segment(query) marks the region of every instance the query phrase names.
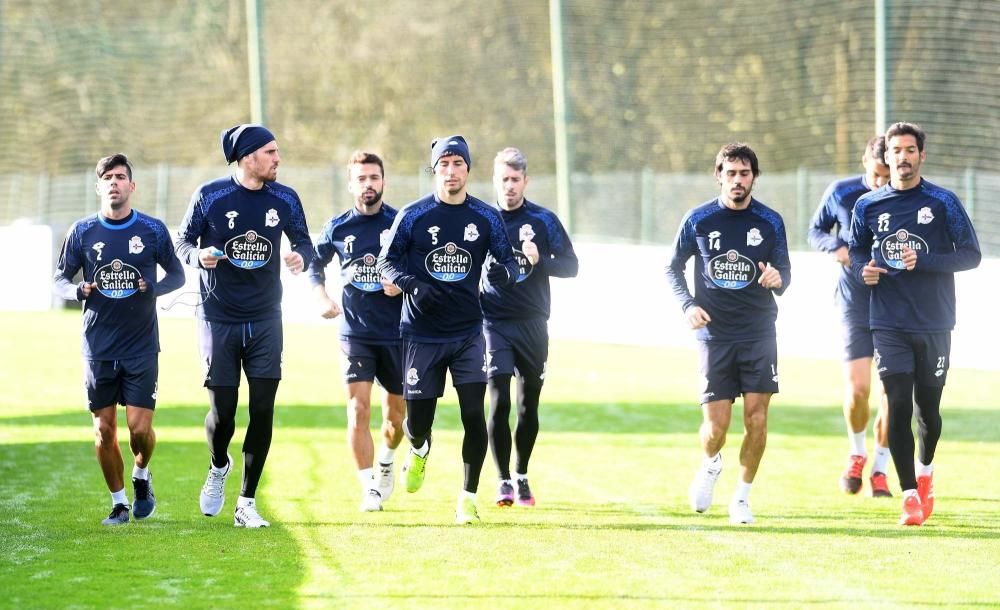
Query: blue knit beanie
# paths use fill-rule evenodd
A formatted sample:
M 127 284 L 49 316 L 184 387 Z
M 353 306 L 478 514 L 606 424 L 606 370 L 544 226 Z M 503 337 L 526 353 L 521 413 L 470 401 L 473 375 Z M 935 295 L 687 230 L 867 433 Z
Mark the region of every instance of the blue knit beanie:
M 222 131 L 221 136 L 221 144 L 227 163 L 232 163 L 254 152 L 263 146 L 276 139 L 268 129 L 258 124 L 241 124 Z
M 432 141 L 431 146 L 431 168 L 433 169 L 441 157 L 449 155 L 457 155 L 463 158 L 467 166 L 471 169 L 471 157 L 468 145 L 463 136 L 459 135 L 455 135 L 445 138 L 438 138 Z

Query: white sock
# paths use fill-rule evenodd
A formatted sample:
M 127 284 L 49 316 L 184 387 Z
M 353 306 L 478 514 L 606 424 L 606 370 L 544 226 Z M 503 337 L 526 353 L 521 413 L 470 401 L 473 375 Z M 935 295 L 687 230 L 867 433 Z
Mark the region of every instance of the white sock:
M 383 446 L 379 459 L 380 464 L 392 464 L 394 460 L 395 449 L 392 449 L 386 446 Z
M 421 447 L 413 447 L 412 449 L 414 453 L 420 457 L 426 457 L 429 451 L 429 444 L 425 441 Z
M 739 480 L 736 491 L 734 495 L 734 502 L 740 502 L 738 501 L 748 502 L 750 491 L 751 491 L 752 483 L 747 483 Z
M 925 465 L 917 461 L 916 465 L 917 467 L 917 476 L 931 476 L 933 472 L 933 465 L 929 464 Z
M 241 495 L 237 500 L 237 507 L 246 507 L 251 506 L 249 507 L 255 506 L 255 498 L 247 498 Z
M 461 497 L 466 498 L 468 498 L 472 500 L 472 502 L 475 502 L 476 498 L 476 493 L 463 490 L 461 493 Z
M 526 473 L 519 473 L 515 472 L 515 476 L 516 480 L 521 481 L 523 480 L 526 481 L 528 477 Z
M 112 502 L 112 507 L 118 504 L 123 504 L 129 506 L 129 501 L 127 495 L 124 488 L 116 492 L 111 492 Z
M 903 494 L 904 498 L 911 496 L 917 496 L 917 490 L 915 489 L 911 489 L 907 490 L 903 490 Z
M 366 490 L 373 488 L 374 484 L 373 473 L 373 468 L 368 468 L 357 470 L 358 479 L 363 489 Z
M 852 449 L 851 455 L 857 455 L 867 457 L 867 452 L 865 446 L 866 430 L 862 430 L 861 432 L 849 432 L 849 437 Z
M 705 457 L 703 460 L 703 466 L 708 468 L 717 469 L 721 467 L 721 451 L 713 456 L 709 457 Z
M 888 447 L 884 447 L 876 443 L 874 449 L 875 457 L 872 469 L 872 473 L 877 472 L 885 473 L 889 458 L 890 458 L 890 452 Z
M 224 474 L 228 472 L 231 465 L 232 464 L 228 463 L 223 467 L 217 467 L 213 464 L 211 464 L 211 469 L 215 472 L 220 474 Z
M 136 465 L 133 467 L 132 479 L 148 480 L 149 476 L 148 468 L 141 468 Z

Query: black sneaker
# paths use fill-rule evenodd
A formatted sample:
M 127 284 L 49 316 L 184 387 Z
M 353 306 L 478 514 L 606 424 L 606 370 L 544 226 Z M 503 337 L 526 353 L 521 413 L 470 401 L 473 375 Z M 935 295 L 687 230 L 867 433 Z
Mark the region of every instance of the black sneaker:
M 132 479 L 135 501 L 133 506 L 135 519 L 140 520 L 150 517 L 155 511 L 155 500 L 152 482 L 152 475 L 150 471 L 146 480 L 135 478 Z
M 521 506 L 535 506 L 535 500 L 529 487 L 527 479 L 517 479 L 517 503 Z
M 115 504 L 107 519 L 102 520 L 102 525 L 109 526 L 114 526 L 127 524 L 129 521 L 129 506 L 125 504 Z

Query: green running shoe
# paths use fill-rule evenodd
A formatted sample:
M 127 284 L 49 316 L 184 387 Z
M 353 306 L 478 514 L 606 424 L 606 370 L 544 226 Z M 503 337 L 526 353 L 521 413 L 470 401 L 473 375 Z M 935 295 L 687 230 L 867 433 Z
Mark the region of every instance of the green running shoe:
M 458 496 L 456 511 L 456 524 L 461 525 L 478 523 L 481 521 L 474 501 L 463 493 Z
M 426 464 L 429 453 L 423 457 L 416 454 L 411 447 L 408 455 L 407 460 L 402 470 L 406 481 L 406 489 L 408 493 L 413 493 L 419 490 L 424 481 Z

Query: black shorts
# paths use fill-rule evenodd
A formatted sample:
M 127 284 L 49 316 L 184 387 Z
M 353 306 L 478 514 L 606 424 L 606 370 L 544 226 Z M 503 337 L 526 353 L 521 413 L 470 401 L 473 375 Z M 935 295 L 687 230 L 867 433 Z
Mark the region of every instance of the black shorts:
M 406 372 L 403 396 L 408 400 L 415 400 L 441 397 L 444 392 L 446 372 L 450 369 L 454 386 L 470 383 L 487 383 L 485 340 L 481 332 L 464 339 L 447 343 L 422 343 L 404 339 L 405 363 Z
M 344 375 L 345 383 L 364 382 L 371 382 L 377 380 L 382 387 L 391 394 L 401 395 L 403 391 L 402 342 L 392 345 L 387 345 L 368 343 L 358 339 L 342 338 L 340 343 L 342 352 L 344 356 Z
M 845 349 L 844 355 L 847 362 L 863 358 L 872 358 L 874 354 L 874 347 L 872 333 L 867 326 L 860 325 L 844 322 L 842 325 L 842 333 Z
M 205 371 L 204 387 L 239 387 L 241 366 L 248 378 L 280 379 L 283 344 L 283 330 L 281 318 L 253 322 L 229 323 L 199 320 L 200 348 Z
M 950 364 L 951 332 L 916 333 L 887 330 L 874 330 L 873 334 L 875 349 L 874 362 L 880 378 L 884 378 L 895 374 L 912 374 L 916 382 L 922 385 L 941 387 L 945 385 L 947 374 Z
M 508 320 L 487 324 L 484 328 L 487 353 L 488 375 L 489 379 L 499 375 L 514 375 L 543 382 L 545 375 L 549 344 L 547 321 L 542 319 Z
M 700 369 L 706 384 L 700 398 L 702 404 L 719 400 L 733 400 L 744 393 L 778 393 L 777 350 L 775 337 L 750 341 L 732 342 L 699 342 Z
M 118 360 L 84 360 L 84 378 L 88 407 L 92 412 L 113 405 L 124 405 L 154 410 L 157 397 L 158 354 L 154 353 L 133 358 Z

